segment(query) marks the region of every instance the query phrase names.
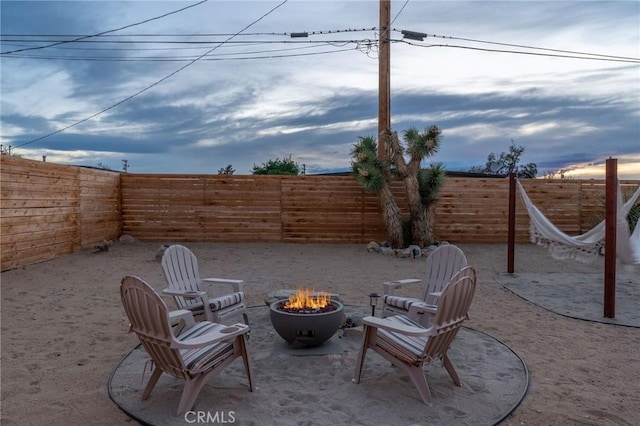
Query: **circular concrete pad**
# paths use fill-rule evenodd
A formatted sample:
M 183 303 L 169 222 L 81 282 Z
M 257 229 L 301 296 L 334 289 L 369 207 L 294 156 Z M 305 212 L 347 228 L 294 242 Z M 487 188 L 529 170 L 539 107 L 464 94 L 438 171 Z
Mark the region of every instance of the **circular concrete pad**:
M 110 397 L 123 411 L 141 423 L 153 425 L 182 425 L 195 420 L 198 415 L 213 421 L 249 425 L 342 425 L 421 424 L 491 425 L 498 423 L 511 413 L 523 399 L 528 387 L 528 372 L 522 360 L 506 346 L 492 337 L 469 328 L 463 328 L 453 342 L 449 355 L 462 382 L 462 387 L 455 386 L 440 363 L 435 362 L 425 368 L 433 400 L 432 406 L 424 405 L 408 376 L 372 351 L 367 352 L 360 385 L 351 382 L 361 342 L 361 333 L 349 328 L 313 351 L 291 349 L 272 329 L 266 306 L 248 309 L 251 330 L 249 348 L 258 390 L 250 393 L 241 359 L 237 360 L 210 381 L 201 392 L 192 413 L 178 417 L 176 413 L 184 382 L 164 374 L 147 400 L 142 402 L 139 398 L 150 375 L 148 371 L 142 383 L 142 374 L 148 357 L 141 346 L 136 347 L 116 366 L 108 384 Z M 358 318 L 370 314 L 369 307 L 344 306 L 346 315 Z
M 615 290 L 615 318 L 604 318 L 604 277 L 600 274 L 564 273 L 537 273 L 497 274 L 496 280 L 506 288 L 531 303 L 561 315 L 577 319 L 631 327 L 640 327 L 640 273 L 640 268 L 625 270 L 621 267 L 617 274 Z

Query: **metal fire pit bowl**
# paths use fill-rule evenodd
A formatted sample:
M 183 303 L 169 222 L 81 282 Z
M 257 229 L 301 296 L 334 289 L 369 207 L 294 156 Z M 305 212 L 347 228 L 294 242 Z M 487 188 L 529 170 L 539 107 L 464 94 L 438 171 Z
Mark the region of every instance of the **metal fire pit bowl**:
M 316 313 L 291 313 L 277 309 L 287 302 L 287 299 L 283 299 L 270 304 L 270 316 L 272 324 L 278 334 L 291 345 L 301 345 L 304 347 L 310 347 L 319 346 L 332 337 L 338 330 L 342 322 L 343 310 L 343 304 L 332 299 L 329 303 L 337 308 L 333 311 Z

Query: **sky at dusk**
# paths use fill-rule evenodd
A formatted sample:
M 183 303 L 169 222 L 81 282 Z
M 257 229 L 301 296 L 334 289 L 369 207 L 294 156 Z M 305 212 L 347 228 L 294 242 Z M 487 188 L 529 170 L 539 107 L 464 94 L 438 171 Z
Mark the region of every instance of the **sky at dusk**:
M 350 171 L 351 151 L 359 137 L 376 135 L 378 127 L 378 77 L 379 1 L 193 1 L 1 1 L 0 144 L 27 158 L 65 164 L 108 167 L 120 171 L 126 159 L 131 173 L 214 173 L 230 164 L 238 174 L 249 174 L 254 165 L 289 156 L 310 174 Z M 436 124 L 444 134 L 439 151 L 422 164 L 440 162 L 453 172 L 484 164 L 489 153 L 507 152 L 511 143 L 525 148 L 520 164 L 537 163 L 539 174 L 566 169 L 571 177 L 604 179 L 604 160 L 617 157 L 619 177 L 640 180 L 640 1 L 442 1 L 392 0 L 391 5 L 391 128 L 400 134 L 411 126 L 421 130 Z M 401 31 L 425 33 L 424 41 L 407 39 Z

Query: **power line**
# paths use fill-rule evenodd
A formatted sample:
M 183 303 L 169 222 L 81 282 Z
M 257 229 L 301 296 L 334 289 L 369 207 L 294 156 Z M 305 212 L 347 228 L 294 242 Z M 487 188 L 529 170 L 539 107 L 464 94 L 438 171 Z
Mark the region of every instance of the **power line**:
M 481 43 L 514 47 L 547 51 L 563 53 L 605 57 L 619 59 L 640 60 L 639 58 L 625 57 L 592 53 L 588 53 L 575 51 L 555 49 L 549 48 L 528 46 L 526 45 L 513 44 L 496 42 L 487 41 L 465 38 L 449 36 L 441 36 L 433 35 L 432 37 L 446 38 L 451 39 Z
M 181 67 L 159 80 L 118 102 L 92 115 L 72 124 L 41 137 L 29 141 L 17 146 L 20 147 L 42 140 L 46 138 L 62 132 L 83 123 L 116 107 L 134 98 L 156 86 L 182 71 L 210 53 L 216 50 L 220 45 L 218 45 Z M 252 22 L 236 33 L 239 34 L 256 24 L 282 6 L 287 3 L 288 0 L 284 0 L 259 18 Z M 235 37 L 235 34 L 229 37 L 230 40 Z
M 74 61 L 97 62 L 178 62 L 193 61 L 192 56 L 188 57 L 146 57 L 132 58 L 102 57 L 58 57 L 36 56 L 23 56 L 15 55 L 14 58 L 25 58 L 39 60 Z M 256 52 L 251 52 L 259 56 L 216 57 L 211 57 L 201 58 L 200 61 L 220 61 L 265 59 L 286 58 L 310 56 L 322 55 L 357 50 L 361 50 L 359 42 L 355 47 L 314 52 L 290 54 L 272 55 L 268 53 L 284 51 L 289 49 L 280 49 L 268 51 Z M 239 55 L 236 53 L 227 53 L 226 56 Z M 299 48 L 289 50 L 296 50 L 301 48 Z
M 102 32 L 103 36 L 96 40 L 86 40 L 97 36 L 57 35 L 25 35 L 5 34 L 0 37 L 77 37 L 73 40 L 80 44 L 170 44 L 200 45 L 223 44 L 227 45 L 294 44 L 316 43 L 321 44 L 329 42 L 338 43 L 362 42 L 366 40 L 335 40 L 331 41 L 295 40 L 254 40 L 232 41 L 228 39 L 224 41 L 206 40 L 149 40 L 149 38 L 168 37 L 181 37 L 196 38 L 230 36 L 226 33 L 178 34 L 110 34 L 106 40 L 104 34 L 117 30 Z M 444 39 L 465 41 L 476 43 L 560 53 L 564 55 L 547 55 L 557 57 L 576 58 L 575 55 L 608 58 L 619 60 L 638 61 L 638 58 L 583 52 L 492 41 L 453 36 L 416 33 L 428 37 Z M 451 47 L 492 52 L 498 52 L 520 54 L 528 54 L 521 51 L 488 49 L 476 48 L 472 46 L 466 46 L 439 44 L 422 45 L 402 40 L 408 44 L 421 47 Z M 324 30 L 314 31 L 304 31 L 306 36 L 380 30 L 374 26 L 373 28 Z M 182 49 L 192 49 L 196 47 L 178 48 L 138 48 L 56 47 L 60 49 L 104 50 L 159 50 Z M 291 36 L 292 32 L 257 32 L 236 35 L 239 36 Z M 6 39 L 0 41 L 6 44 L 8 42 L 34 42 L 29 40 L 19 39 Z M 111 38 L 138 37 L 144 40 L 116 40 Z M 403 6 L 394 19 L 397 19 L 407 5 L 410 0 L 406 0 Z M 33 47 L 11 51 L 16 52 L 27 50 L 33 50 Z M 25 55 L 12 55 L 15 57 L 28 58 L 32 57 Z M 58 42 L 48 46 L 57 46 L 64 42 Z M 56 58 L 49 54 L 46 58 Z M 391 30 L 401 32 L 398 28 Z M 70 40 L 63 43 L 70 43 Z M 46 40 L 37 40 L 41 42 Z
M 569 59 L 576 59 L 591 60 L 613 62 L 636 63 L 640 63 L 640 58 L 635 58 L 619 57 L 607 55 L 603 55 L 584 53 L 580 53 L 581 56 L 565 54 L 566 55 L 557 54 L 533 52 L 509 50 L 493 49 L 459 45 L 441 44 L 419 44 L 414 42 L 410 42 L 406 40 L 391 40 L 395 42 L 401 42 L 412 46 L 416 46 L 426 48 L 438 47 L 451 48 L 455 48 L 489 52 L 504 53 L 528 55 L 534 56 L 553 57 Z
M 292 32 L 257 32 L 253 33 L 234 34 L 232 33 L 177 33 L 173 34 L 169 33 L 121 34 L 110 34 L 109 37 L 119 38 L 124 37 L 139 37 L 143 38 L 152 37 L 228 37 L 234 35 L 237 37 L 250 36 L 291 36 Z M 116 30 L 111 30 L 106 32 L 94 35 L 54 34 L 0 34 L 0 41 L 13 41 L 12 39 L 4 40 L 3 37 L 73 37 L 81 40 L 85 38 L 94 37 L 105 34 L 111 31 L 118 31 Z M 331 30 L 304 31 L 308 34 L 321 35 L 354 32 L 374 31 L 378 29 L 374 27 L 370 28 L 354 28 Z M 56 40 L 20 40 L 30 42 L 53 42 Z M 71 40 L 67 42 L 78 41 L 76 40 Z
M 16 53 L 29 50 L 33 50 L 42 49 L 59 45 L 63 44 L 77 42 L 89 38 L 103 36 L 103 35 L 129 28 L 146 23 L 166 17 L 183 11 L 207 2 L 209 0 L 202 0 L 202 1 L 168 13 L 155 17 L 147 19 L 143 21 L 132 24 L 127 25 L 119 28 L 106 31 L 97 34 L 84 36 L 71 40 L 65 40 L 57 42 L 47 45 L 20 49 L 12 51 L 0 53 L 2 55 Z
M 82 41 L 77 43 L 98 44 L 142 44 L 140 45 L 149 44 L 184 44 L 189 45 L 210 44 L 208 45 L 215 44 L 239 45 L 246 44 L 298 44 L 321 43 L 332 42 L 325 40 L 288 40 L 273 40 L 261 41 L 257 40 L 241 41 L 228 41 L 224 40 L 220 41 L 213 41 L 209 40 L 205 41 L 174 41 L 170 40 L 154 41 L 138 41 L 134 40 L 122 41 Z M 74 48 L 77 49 L 98 50 L 101 48 Z M 333 42 L 350 41 L 348 40 L 333 40 Z M 60 49 L 74 49 L 72 48 L 57 48 Z
M 288 0 L 284 1 L 238 32 L 230 35 L 226 40 L 220 42 L 202 41 L 143 41 L 85 40 L 156 19 L 199 5 L 208 0 L 204 0 L 195 4 L 167 14 L 123 27 L 93 35 L 79 37 L 73 40 L 61 41 L 45 46 L 20 49 L 3 53 L 6 57 L 25 58 L 45 60 L 106 61 L 188 61 L 188 63 L 163 78 L 120 101 L 90 116 L 70 125 L 41 137 L 29 141 L 17 146 L 20 147 L 33 143 L 62 132 L 87 121 L 112 109 L 128 101 L 165 81 L 198 61 L 244 60 L 257 59 L 266 59 L 327 54 L 353 50 L 353 48 L 300 54 L 282 55 L 268 55 L 273 51 L 232 53 L 225 55 L 246 55 L 241 57 L 228 58 L 206 57 L 219 48 L 232 44 L 241 45 L 282 43 L 280 44 L 339 44 L 356 43 L 356 49 L 368 54 L 371 49 L 375 47 L 376 42 L 372 40 L 299 41 L 295 40 L 263 41 L 231 41 L 236 37 L 242 35 L 266 35 L 275 36 L 291 35 L 294 33 L 264 33 L 242 34 L 246 30 L 266 17 L 285 4 Z M 180 57 L 156 58 L 152 57 L 140 58 L 61 57 L 51 56 L 17 55 L 12 53 L 58 46 L 72 42 L 87 43 L 149 43 L 194 44 L 215 43 L 215 46 L 196 58 Z M 582 59 L 617 62 L 639 63 L 640 59 L 628 57 L 571 51 L 481 40 L 451 36 L 433 35 L 424 34 L 425 37 L 430 37 L 464 41 L 551 52 L 556 53 L 546 53 L 511 50 L 494 49 L 460 45 L 440 44 L 421 44 L 404 40 L 389 40 L 423 48 L 440 47 L 455 48 L 491 52 L 517 54 L 575 59 Z M 368 29 L 353 29 L 305 32 L 306 35 L 322 35 L 346 32 L 378 30 L 374 28 Z M 110 35 L 109 37 L 130 37 L 132 35 Z M 160 36 L 164 37 L 168 35 L 136 35 L 142 37 Z M 213 36 L 209 34 L 192 35 L 189 37 Z M 409 1 L 407 0 L 396 17 L 400 14 Z M 257 54 L 262 56 L 245 56 L 250 54 Z
M 409 0 L 406 0 L 402 7 L 401 8 L 395 16 L 391 22 L 390 25 L 393 25 L 395 21 L 396 21 L 399 16 L 403 11 L 409 2 Z
M 64 56 L 52 55 L 16 54 L 4 59 L 13 58 L 43 60 L 82 61 L 105 61 L 124 62 L 147 61 L 185 61 L 193 59 L 198 55 L 178 56 L 78 56 L 68 55 Z M 249 51 L 245 50 L 235 52 L 223 53 L 216 53 L 216 56 L 258 55 L 278 52 L 293 51 L 307 49 L 315 49 L 328 46 L 341 47 L 351 44 L 361 45 L 364 44 L 368 45 L 374 42 L 369 39 L 363 39 L 359 40 L 339 40 L 310 42 L 301 42 L 307 45 L 278 49 L 256 50 Z M 200 50 L 204 48 L 201 47 L 197 48 L 181 48 L 192 50 L 196 49 Z M 209 57 L 201 60 L 211 60 L 211 54 Z M 289 44 L 289 42 L 279 42 L 283 44 Z M 300 44 L 299 41 L 294 44 Z M 142 49 L 144 52 L 148 49 Z
M 582 59 L 594 59 L 596 57 L 616 59 L 618 61 L 626 60 L 633 61 L 640 61 L 640 58 L 629 57 L 600 54 L 567 50 L 556 49 L 517 44 L 498 42 L 467 38 L 432 34 L 421 34 L 426 38 L 430 37 L 435 38 L 455 40 L 466 41 L 475 43 L 495 45 L 545 51 L 560 53 L 568 55 L 577 55 L 595 57 Z M 423 47 L 454 47 L 493 52 L 498 52 L 524 54 L 535 54 L 530 52 L 499 50 L 477 48 L 466 46 L 434 44 L 428 45 L 422 45 L 402 40 L 408 44 Z M 576 58 L 575 56 L 555 55 L 548 55 L 538 54 L 541 56 L 548 56 L 572 58 Z M 403 32 L 396 29 L 393 31 Z

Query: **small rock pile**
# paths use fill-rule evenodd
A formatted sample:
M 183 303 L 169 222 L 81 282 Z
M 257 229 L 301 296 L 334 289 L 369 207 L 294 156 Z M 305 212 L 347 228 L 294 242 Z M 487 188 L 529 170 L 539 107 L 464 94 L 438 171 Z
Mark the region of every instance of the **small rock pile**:
M 371 241 L 367 246 L 367 251 L 370 253 L 380 253 L 388 255 L 391 255 L 402 258 L 418 258 L 422 256 L 427 256 L 438 246 L 449 244 L 448 242 L 444 241 L 437 242 L 424 248 L 422 248 L 416 245 L 411 245 L 403 249 L 393 249 L 387 241 L 381 242 Z

